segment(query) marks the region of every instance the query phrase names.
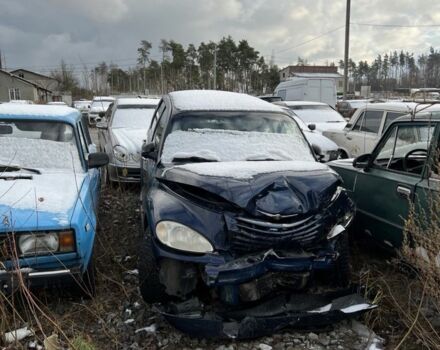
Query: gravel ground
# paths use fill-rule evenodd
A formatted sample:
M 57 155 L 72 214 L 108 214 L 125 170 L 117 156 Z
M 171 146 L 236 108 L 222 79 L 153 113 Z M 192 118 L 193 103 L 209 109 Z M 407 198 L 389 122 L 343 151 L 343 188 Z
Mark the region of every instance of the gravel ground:
M 93 300 L 83 300 L 65 290 L 52 290 L 35 293 L 37 297 L 46 305 L 45 311 L 60 328 L 54 327 L 52 322 L 43 319 L 41 328 L 33 339 L 29 338 L 22 342 L 24 348 L 35 349 L 34 345 L 42 345 L 44 337 L 53 332 L 58 334 L 63 347 L 73 347 L 66 339 L 72 340 L 80 337 L 98 349 L 214 349 L 218 350 L 249 349 L 269 350 L 278 349 L 380 349 L 382 345 L 377 342 L 379 338 L 359 321 L 346 321 L 325 329 L 306 331 L 287 330 L 281 333 L 251 341 L 229 342 L 189 338 L 173 328 L 147 305 L 142 300 L 139 294 L 136 265 L 136 256 L 139 233 L 138 187 L 130 189 L 106 189 L 102 195 L 99 215 L 100 219 L 96 248 L 96 261 L 98 275 L 97 297 Z M 35 329 L 39 329 L 31 317 L 28 322 Z

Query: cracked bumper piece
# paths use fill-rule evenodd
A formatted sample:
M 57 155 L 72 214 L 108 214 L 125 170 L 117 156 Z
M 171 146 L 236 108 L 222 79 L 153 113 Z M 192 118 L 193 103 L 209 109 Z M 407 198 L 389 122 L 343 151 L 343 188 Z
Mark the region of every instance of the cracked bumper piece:
M 349 318 L 357 316 L 377 306 L 369 303 L 352 289 L 326 294 L 287 294 L 279 295 L 256 306 L 231 310 L 204 306 L 198 299 L 193 299 L 177 304 L 172 303 L 158 307 L 158 311 L 176 328 L 189 335 L 195 337 L 241 339 L 249 339 L 268 335 L 288 327 L 298 328 L 322 327 Z
M 272 249 L 262 254 L 249 255 L 226 263 L 222 265 L 205 265 L 206 280 L 207 286 L 216 286 L 245 283 L 261 276 L 269 272 L 305 272 L 315 270 L 328 269 L 332 266 L 338 255 L 333 251 L 328 251 L 324 250 L 316 253 L 298 252 L 300 253 L 288 252 L 276 252 Z

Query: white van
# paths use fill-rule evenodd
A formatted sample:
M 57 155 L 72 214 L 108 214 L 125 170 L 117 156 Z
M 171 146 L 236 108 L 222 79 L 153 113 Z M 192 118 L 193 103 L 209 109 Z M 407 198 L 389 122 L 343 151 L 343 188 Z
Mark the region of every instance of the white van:
M 275 88 L 274 95 L 279 96 L 284 101 L 307 101 L 322 102 L 334 107 L 336 104 L 337 99 L 336 88 L 336 84 L 334 79 L 324 78 L 306 78 L 294 77 L 282 82 Z

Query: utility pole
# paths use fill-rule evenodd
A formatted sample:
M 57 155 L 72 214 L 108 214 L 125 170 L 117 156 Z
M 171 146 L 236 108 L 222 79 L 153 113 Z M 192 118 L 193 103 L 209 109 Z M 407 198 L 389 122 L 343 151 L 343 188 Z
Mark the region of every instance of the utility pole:
M 0 49 L 0 69 L 2 69 L 2 54 Z
M 345 42 L 344 63 L 344 80 L 343 97 L 345 101 L 347 99 L 348 83 L 348 71 L 349 51 L 349 47 L 350 25 L 350 14 L 351 0 L 347 0 L 346 7 L 346 15 L 345 36 Z
M 161 71 L 160 70 L 161 78 L 161 95 L 165 94 L 164 93 L 164 89 L 163 72 L 163 65 L 165 54 L 165 48 L 163 48 L 162 50 L 162 54 Z
M 217 86 L 217 54 L 216 45 L 214 45 L 214 85 L 214 90 L 216 90 Z

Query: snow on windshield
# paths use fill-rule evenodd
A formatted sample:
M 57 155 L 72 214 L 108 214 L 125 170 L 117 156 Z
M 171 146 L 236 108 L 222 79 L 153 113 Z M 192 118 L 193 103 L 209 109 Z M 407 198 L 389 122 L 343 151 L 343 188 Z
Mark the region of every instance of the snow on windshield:
M 181 158 L 198 157 L 214 161 L 219 161 L 224 162 L 228 161 L 275 160 L 292 160 L 315 161 L 310 150 L 309 146 L 302 135 L 299 131 L 295 134 L 288 134 L 261 132 L 252 132 L 232 130 L 208 129 L 193 129 L 187 131 L 177 130 L 168 135 L 165 141 L 161 160 L 165 163 L 171 163 L 174 158 Z
M 300 109 L 295 108 L 294 113 L 306 123 L 314 123 L 335 122 L 345 122 L 344 118 L 337 112 L 328 106 L 322 106 L 318 105 L 316 106 L 304 106 Z
M 16 165 L 21 167 L 50 169 L 67 170 L 74 170 L 77 172 L 83 172 L 77 148 L 73 143 L 67 142 L 61 142 L 49 140 L 12 137 L 0 137 L 0 163 L 3 165 Z
M 119 108 L 117 109 L 113 118 L 112 125 L 113 128 L 137 128 L 148 129 L 151 123 L 151 120 L 155 110 L 155 107 L 147 108 L 135 107 L 133 108 Z

